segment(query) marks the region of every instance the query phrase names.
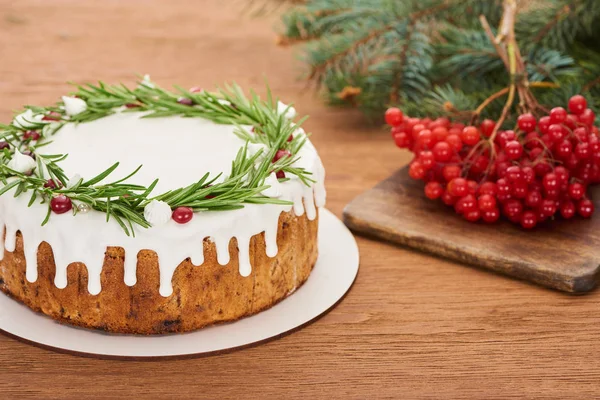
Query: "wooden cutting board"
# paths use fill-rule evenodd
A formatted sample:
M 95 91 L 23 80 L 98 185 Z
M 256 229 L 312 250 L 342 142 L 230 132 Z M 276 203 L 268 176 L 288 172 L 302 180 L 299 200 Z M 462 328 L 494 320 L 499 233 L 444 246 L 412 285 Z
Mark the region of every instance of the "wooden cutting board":
M 490 225 L 469 223 L 457 215 L 440 201 L 428 200 L 423 193 L 423 182 L 412 180 L 408 175 L 407 168 L 403 168 L 373 188 L 355 198 L 344 210 L 344 220 L 347 226 L 355 232 L 413 248 L 422 251 L 480 267 L 562 291 L 577 293 L 590 291 L 596 286 L 600 272 L 600 202 L 595 202 L 597 211 L 591 219 L 575 218 L 567 221 L 559 219 L 546 222 L 528 232 L 506 221 Z M 600 200 L 600 188 L 595 188 L 596 193 L 595 198 Z

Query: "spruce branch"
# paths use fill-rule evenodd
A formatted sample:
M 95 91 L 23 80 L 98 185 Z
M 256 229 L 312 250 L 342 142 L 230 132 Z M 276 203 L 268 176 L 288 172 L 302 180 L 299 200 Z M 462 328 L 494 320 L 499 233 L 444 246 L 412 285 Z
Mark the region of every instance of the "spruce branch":
M 510 77 L 504 73 L 509 67 L 508 55 L 502 45 L 507 28 L 514 25 L 518 70 L 516 79 L 523 82 L 517 89 L 522 99 L 539 111 L 551 104 L 557 104 L 562 96 L 553 90 L 543 94 L 538 102 L 523 89 L 529 87 L 527 82 L 552 82 L 557 85 L 575 85 L 600 94 L 597 78 L 600 62 L 591 60 L 600 50 L 594 37 L 600 30 L 600 2 L 593 0 L 552 0 L 520 2 L 517 22 L 503 14 L 502 0 L 405 0 L 398 2 L 383 0 L 308 0 L 305 4 L 292 8 L 283 16 L 284 30 L 283 37 L 291 43 L 304 42 L 304 59 L 308 67 L 306 78 L 326 93 L 328 101 L 335 105 L 359 107 L 368 114 L 382 115 L 385 108 L 392 105 L 399 106 L 408 115 L 437 117 L 443 115 L 471 118 L 458 104 L 475 104 L 471 110 L 475 110 L 478 104 L 510 84 Z M 501 113 L 499 101 L 493 101 L 480 113 L 489 117 Z M 490 23 L 479 23 L 480 14 Z M 353 88 L 351 96 L 345 88 Z M 512 109 L 506 120 L 511 120 Z M 520 102 L 514 108 L 524 107 Z M 499 27 L 497 33 L 491 26 Z

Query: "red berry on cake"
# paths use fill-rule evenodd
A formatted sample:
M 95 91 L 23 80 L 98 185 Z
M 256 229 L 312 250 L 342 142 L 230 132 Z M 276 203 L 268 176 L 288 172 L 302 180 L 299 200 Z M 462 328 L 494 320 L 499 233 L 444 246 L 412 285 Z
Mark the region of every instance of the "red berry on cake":
M 63 194 L 53 197 L 50 203 L 50 206 L 53 212 L 57 214 L 62 214 L 67 212 L 72 209 L 72 200 Z
M 194 104 L 194 102 L 192 99 L 185 97 L 180 97 L 177 99 L 177 103 L 184 105 L 186 105 L 190 106 Z
M 186 207 L 180 206 L 182 207 L 178 207 L 173 210 L 172 215 L 172 219 L 176 222 L 180 224 L 184 224 L 192 220 L 193 216 L 193 211 L 190 207 Z
M 291 154 L 289 150 L 281 149 L 277 151 L 273 159 L 273 162 L 276 162 L 282 158 L 291 156 Z

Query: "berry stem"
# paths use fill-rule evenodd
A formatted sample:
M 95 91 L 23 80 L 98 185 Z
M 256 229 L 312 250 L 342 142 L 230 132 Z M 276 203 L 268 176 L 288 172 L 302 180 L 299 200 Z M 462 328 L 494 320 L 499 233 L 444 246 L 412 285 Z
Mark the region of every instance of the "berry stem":
M 515 42 L 510 41 L 507 46 L 508 47 L 509 65 L 509 71 L 511 78 L 511 83 L 509 87 L 507 100 L 500 116 L 496 123 L 496 124 L 489 139 L 490 143 L 493 144 L 495 138 L 500 128 L 503 124 L 506 119 L 515 99 L 516 85 L 515 81 L 516 67 Z M 493 146 L 491 151 L 494 151 Z
M 490 104 L 497 99 L 507 94 L 509 90 L 508 86 L 507 88 L 504 88 L 488 97 L 487 99 L 483 101 L 473 113 L 473 117 L 471 123 L 474 124 L 483 110 Z

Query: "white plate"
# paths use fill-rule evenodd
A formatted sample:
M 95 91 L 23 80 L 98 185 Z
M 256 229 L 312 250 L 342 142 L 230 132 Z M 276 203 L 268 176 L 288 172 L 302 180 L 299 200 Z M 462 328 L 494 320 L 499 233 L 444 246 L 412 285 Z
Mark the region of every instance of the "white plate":
M 330 211 L 322 209 L 320 214 L 319 233 L 319 258 L 309 278 L 303 286 L 290 296 L 273 307 L 250 317 L 232 323 L 217 325 L 189 333 L 158 336 L 143 336 L 111 334 L 63 325 L 16 302 L 5 295 L 0 295 L 0 329 L 19 338 L 58 350 L 112 357 L 164 357 L 211 353 L 245 346 L 284 334 L 311 321 L 331 308 L 341 299 L 351 286 L 358 272 L 359 256 L 357 245 L 350 231 Z

